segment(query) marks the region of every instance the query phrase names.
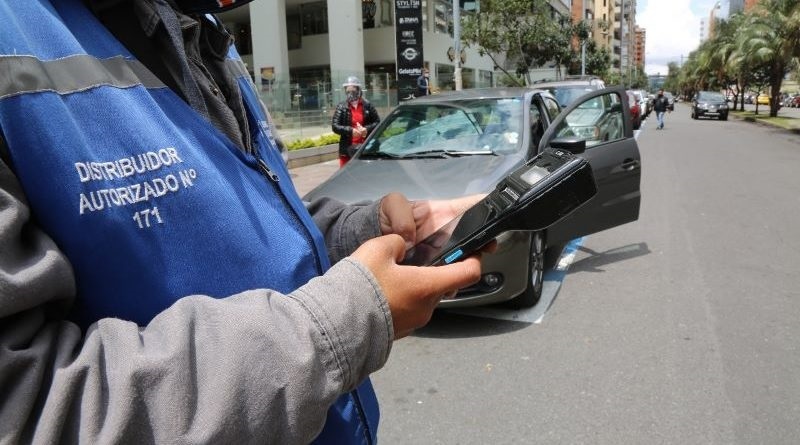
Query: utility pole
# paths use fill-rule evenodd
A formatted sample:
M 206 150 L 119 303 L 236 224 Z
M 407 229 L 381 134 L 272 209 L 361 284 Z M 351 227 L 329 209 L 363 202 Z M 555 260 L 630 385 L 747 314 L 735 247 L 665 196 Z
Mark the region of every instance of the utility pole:
M 453 10 L 454 32 L 455 65 L 454 76 L 455 86 L 455 90 L 459 91 L 463 89 L 462 81 L 461 58 L 460 31 L 461 25 L 460 26 L 461 15 L 460 0 L 453 0 Z

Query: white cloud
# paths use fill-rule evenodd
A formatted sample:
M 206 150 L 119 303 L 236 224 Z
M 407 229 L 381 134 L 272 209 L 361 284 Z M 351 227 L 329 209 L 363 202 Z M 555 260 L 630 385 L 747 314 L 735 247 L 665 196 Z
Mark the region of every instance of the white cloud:
M 708 16 L 716 0 L 651 0 L 645 1 L 639 0 L 636 19 L 637 25 L 646 29 L 645 72 L 649 74 L 667 74 L 667 63 L 672 62 L 681 63 L 681 56 L 687 57 L 689 53 L 697 48 L 700 42 L 700 29 L 701 19 L 708 20 Z M 724 6 L 727 10 L 727 1 Z

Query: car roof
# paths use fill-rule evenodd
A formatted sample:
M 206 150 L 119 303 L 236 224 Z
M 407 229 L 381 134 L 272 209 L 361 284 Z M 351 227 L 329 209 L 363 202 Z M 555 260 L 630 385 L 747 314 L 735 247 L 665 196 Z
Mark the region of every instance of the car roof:
M 601 78 L 594 76 L 588 76 L 586 77 L 570 77 L 560 80 L 547 80 L 547 79 L 534 82 L 534 86 L 538 88 L 546 87 L 559 86 L 567 87 L 572 86 L 596 86 L 601 87 L 605 84 Z
M 483 88 L 467 89 L 459 91 L 451 91 L 420 97 L 401 103 L 401 105 L 406 104 L 414 104 L 444 102 L 448 101 L 459 100 L 487 98 L 520 98 L 525 96 L 526 94 L 537 93 L 543 94 L 551 97 L 549 92 L 542 90 L 524 87 L 498 87 L 496 88 Z

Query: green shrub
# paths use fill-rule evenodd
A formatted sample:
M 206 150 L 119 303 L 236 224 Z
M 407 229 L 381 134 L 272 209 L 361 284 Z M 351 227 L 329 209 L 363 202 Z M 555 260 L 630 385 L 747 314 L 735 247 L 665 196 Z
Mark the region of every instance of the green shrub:
M 290 142 L 286 144 L 289 151 L 301 149 L 324 146 L 334 144 L 338 144 L 340 138 L 338 134 L 330 133 L 328 134 L 324 134 L 318 137 L 302 139 Z

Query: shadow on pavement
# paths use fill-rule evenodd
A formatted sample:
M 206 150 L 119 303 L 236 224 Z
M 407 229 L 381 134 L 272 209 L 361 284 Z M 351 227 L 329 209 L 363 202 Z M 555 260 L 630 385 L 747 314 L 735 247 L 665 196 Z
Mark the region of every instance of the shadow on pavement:
M 642 242 L 623 246 L 618 248 L 610 249 L 604 252 L 598 252 L 581 245 L 578 250 L 586 253 L 590 255 L 573 263 L 570 268 L 570 273 L 581 272 L 605 272 L 601 267 L 606 265 L 646 255 L 652 253 L 646 242 Z
M 461 338 L 484 337 L 509 333 L 529 327 L 533 323 L 492 319 L 451 313 L 444 310 L 437 310 L 428 325 L 414 332 L 411 336 L 426 338 Z

